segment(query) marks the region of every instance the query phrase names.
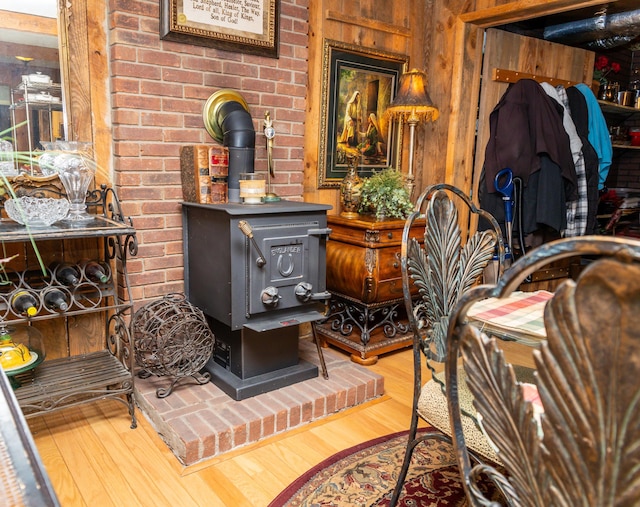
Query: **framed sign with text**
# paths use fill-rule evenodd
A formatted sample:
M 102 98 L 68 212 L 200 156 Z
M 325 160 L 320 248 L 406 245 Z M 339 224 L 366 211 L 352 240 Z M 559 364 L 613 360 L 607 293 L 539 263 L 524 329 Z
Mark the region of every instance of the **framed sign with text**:
M 223 49 L 223 50 L 255 54 L 274 58 L 278 58 L 278 38 L 279 0 L 160 0 L 160 38 L 167 40 Z

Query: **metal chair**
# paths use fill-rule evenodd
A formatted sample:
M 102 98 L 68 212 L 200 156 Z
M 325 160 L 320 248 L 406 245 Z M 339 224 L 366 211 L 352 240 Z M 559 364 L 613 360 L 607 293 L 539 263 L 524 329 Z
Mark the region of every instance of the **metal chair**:
M 504 496 L 504 504 L 512 506 L 587 506 L 640 505 L 640 392 L 637 379 L 640 375 L 640 328 L 636 320 L 640 314 L 640 241 L 626 238 L 586 236 L 550 242 L 530 252 L 513 264 L 496 285 L 473 288 L 462 296 L 452 314 L 448 331 L 448 354 L 446 364 L 446 387 L 454 444 L 465 490 L 471 505 L 490 505 L 478 486 L 480 478 L 492 482 Z M 551 262 L 579 255 L 586 266 L 575 280 L 568 280 L 558 287 L 544 309 L 545 339 L 532 352 L 536 367 L 535 384 L 540 400 L 538 415 L 522 384 L 516 380 L 513 366 L 507 363 L 496 339 L 487 337 L 465 315 L 474 302 L 488 297 L 505 298 L 530 274 Z M 467 435 L 463 431 L 459 394 L 462 381 L 468 384 L 485 431 L 503 467 L 479 463 L 471 465 Z M 463 358 L 466 381 L 459 378 L 459 355 Z
M 458 188 L 445 184 L 428 187 L 418 198 L 413 212 L 406 220 L 403 232 L 401 251 L 401 264 L 404 300 L 409 323 L 413 332 L 413 362 L 414 374 L 413 407 L 407 449 L 390 505 L 396 505 L 406 478 L 414 448 L 424 440 L 433 438 L 450 441 L 450 427 L 445 396 L 444 372 L 433 363 L 444 362 L 447 350 L 446 338 L 449 314 L 462 294 L 478 282 L 488 264 L 496 257 L 498 265 L 496 273 L 500 274 L 505 252 L 502 233 L 499 225 L 491 215 L 480 209 Z M 495 458 L 491 448 L 471 417 L 465 425 L 471 437 L 478 445 L 477 450 L 480 454 Z M 410 239 L 411 228 L 419 221 L 425 221 L 424 240 Z M 486 230 L 465 234 L 460 222 L 467 226 L 479 221 Z M 417 432 L 420 418 L 439 431 Z M 423 386 L 422 367 L 423 360 L 431 373 L 431 378 Z M 459 214 L 458 207 L 464 212 Z

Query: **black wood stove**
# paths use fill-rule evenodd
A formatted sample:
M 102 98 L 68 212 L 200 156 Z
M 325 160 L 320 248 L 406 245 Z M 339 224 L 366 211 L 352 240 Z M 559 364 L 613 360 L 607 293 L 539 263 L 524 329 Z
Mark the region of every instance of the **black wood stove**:
M 215 336 L 214 353 L 204 368 L 211 374 L 213 382 L 232 398 L 239 400 L 318 376 L 318 367 L 298 358 L 299 324 L 321 319 L 324 303 L 330 296 L 326 289 L 326 240 L 330 231 L 327 227 L 326 211 L 332 206 L 299 202 L 282 201 L 263 205 L 226 204 L 214 205 L 183 203 L 183 231 L 185 266 L 185 291 L 190 302 L 202 309 Z

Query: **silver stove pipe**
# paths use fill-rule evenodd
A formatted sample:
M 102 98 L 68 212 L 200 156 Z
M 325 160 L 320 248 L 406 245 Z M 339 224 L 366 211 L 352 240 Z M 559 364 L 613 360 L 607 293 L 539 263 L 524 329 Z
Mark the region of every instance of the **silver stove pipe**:
M 544 39 L 566 43 L 584 44 L 595 49 L 599 48 L 604 49 L 619 46 L 627 43 L 640 36 L 640 10 L 609 14 L 604 13 L 592 18 L 564 23 L 547 27 L 544 31 Z

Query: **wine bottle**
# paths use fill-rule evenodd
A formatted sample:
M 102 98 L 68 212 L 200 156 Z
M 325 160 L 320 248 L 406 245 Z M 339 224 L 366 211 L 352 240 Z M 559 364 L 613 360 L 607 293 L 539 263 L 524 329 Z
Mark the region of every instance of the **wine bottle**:
M 106 283 L 109 281 L 109 277 L 106 272 L 103 266 L 99 263 L 95 261 L 87 261 L 83 265 L 84 272 L 86 276 L 90 281 L 102 283 Z
M 78 284 L 80 280 L 80 274 L 77 268 L 73 265 L 69 263 L 58 263 L 50 266 L 51 272 L 55 274 L 55 277 L 59 283 L 68 286 L 74 286 Z
M 68 297 L 61 289 L 53 288 L 45 292 L 43 299 L 46 307 L 52 310 L 59 311 L 65 311 L 69 308 L 69 304 Z
M 38 311 L 38 301 L 32 294 L 24 290 L 22 290 L 15 293 L 11 299 L 11 305 L 14 311 L 19 315 L 25 315 L 28 317 L 32 317 L 36 315 Z

